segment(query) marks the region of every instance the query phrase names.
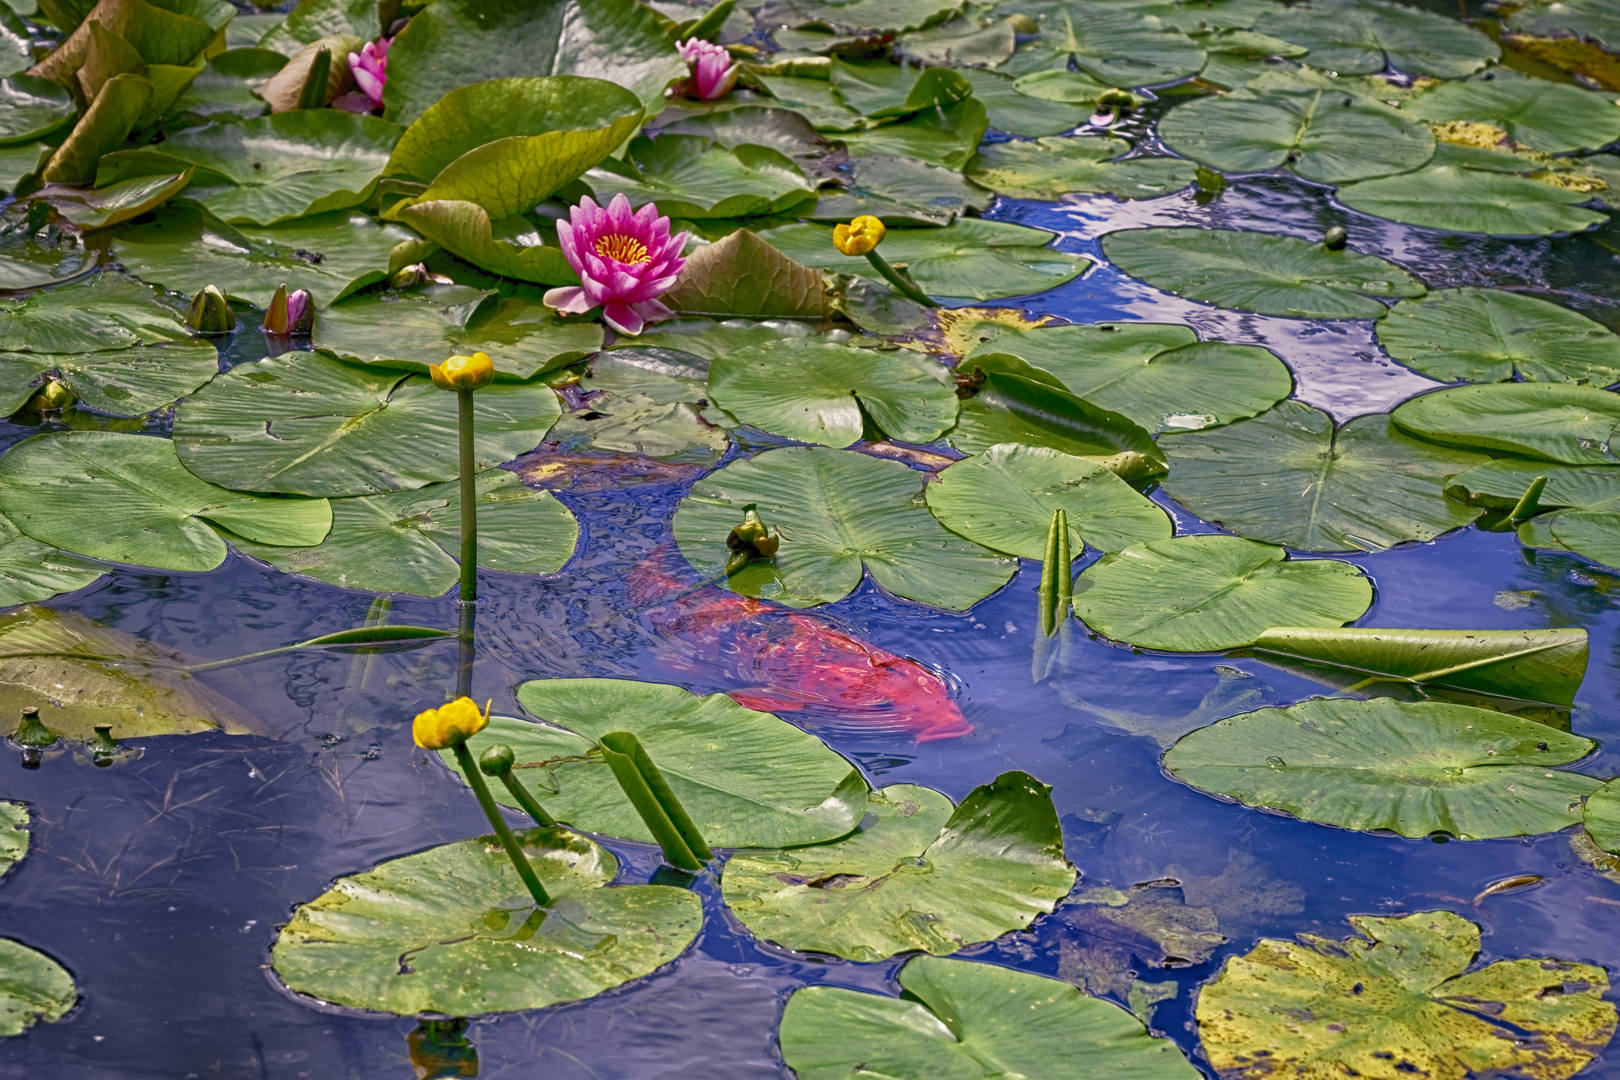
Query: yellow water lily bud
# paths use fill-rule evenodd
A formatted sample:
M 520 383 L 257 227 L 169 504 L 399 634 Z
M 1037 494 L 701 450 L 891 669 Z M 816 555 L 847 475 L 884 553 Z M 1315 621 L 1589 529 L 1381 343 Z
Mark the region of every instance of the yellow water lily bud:
M 834 227 L 833 242 L 836 249 L 845 256 L 863 256 L 874 250 L 882 242 L 887 230 L 879 218 L 862 214 L 847 224 L 839 224 Z
M 471 698 L 463 696 L 437 709 L 429 709 L 418 714 L 413 721 L 413 737 L 417 746 L 430 750 L 441 750 L 455 746 L 483 729 L 488 723 L 489 702 L 481 712 Z
M 471 356 L 455 355 L 438 365 L 431 365 L 430 372 L 433 380 L 438 387 L 445 390 L 477 389 L 487 386 L 493 380 L 495 369 L 491 358 L 483 352 L 475 352 Z

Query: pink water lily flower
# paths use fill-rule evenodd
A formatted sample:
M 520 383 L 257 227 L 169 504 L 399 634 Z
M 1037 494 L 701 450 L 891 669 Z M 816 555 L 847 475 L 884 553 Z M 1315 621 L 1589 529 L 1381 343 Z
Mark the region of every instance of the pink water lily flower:
M 605 322 L 620 334 L 638 335 L 648 323 L 671 317 L 673 313 L 657 299 L 671 287 L 686 261 L 680 257 L 689 234 L 670 235 L 668 218 L 659 216 L 656 204 L 648 203 L 633 213 L 627 196 L 618 193 L 604 209 L 586 195 L 570 212 L 571 222 L 557 222 L 559 247 L 581 280 L 581 286 L 553 288 L 544 295 L 544 303 L 564 314 L 583 314 L 601 305 Z
M 356 113 L 367 113 L 383 107 L 382 95 L 386 80 L 387 55 L 392 39 L 382 38 L 377 41 L 365 43 L 360 53 L 350 53 L 348 57 L 351 73 L 359 89 L 341 96 L 333 101 L 333 107 Z
M 677 43 L 678 52 L 691 68 L 692 75 L 681 87 L 686 96 L 708 101 L 723 97 L 733 89 L 741 66 L 733 62 L 730 53 L 722 46 L 697 38 Z

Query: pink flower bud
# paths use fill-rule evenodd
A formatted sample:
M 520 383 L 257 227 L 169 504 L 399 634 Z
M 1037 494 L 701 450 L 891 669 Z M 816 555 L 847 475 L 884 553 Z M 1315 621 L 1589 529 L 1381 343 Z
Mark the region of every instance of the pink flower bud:
M 730 53 L 722 46 L 698 38 L 676 43 L 680 55 L 689 65 L 692 75 L 681 87 L 687 96 L 707 101 L 723 97 L 733 89 L 741 66 L 733 62 Z

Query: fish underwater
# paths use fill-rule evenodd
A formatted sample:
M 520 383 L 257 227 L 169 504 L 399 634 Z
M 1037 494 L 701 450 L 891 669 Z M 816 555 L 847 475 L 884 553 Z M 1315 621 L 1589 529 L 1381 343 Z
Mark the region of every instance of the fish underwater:
M 833 627 L 824 620 L 770 602 L 743 596 L 712 584 L 693 588 L 665 568 L 666 555 L 661 550 L 633 570 L 628 579 L 629 597 L 665 644 L 659 655 L 667 666 L 740 685 L 726 694 L 748 708 L 776 713 L 801 713 L 854 735 L 906 735 L 918 743 L 961 737 L 975 730 L 954 702 L 945 679 L 922 663 L 887 652 Z

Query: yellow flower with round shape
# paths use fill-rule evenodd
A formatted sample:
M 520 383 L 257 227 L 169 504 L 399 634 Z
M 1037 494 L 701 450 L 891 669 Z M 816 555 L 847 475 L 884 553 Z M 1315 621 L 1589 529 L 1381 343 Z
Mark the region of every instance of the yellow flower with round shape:
M 471 698 L 463 696 L 437 709 L 425 710 L 416 716 L 413 723 L 413 737 L 417 746 L 430 750 L 448 749 L 463 742 L 487 726 L 490 701 L 481 712 Z
M 886 228 L 879 218 L 867 214 L 855 218 L 847 224 L 839 224 L 834 227 L 833 242 L 836 249 L 845 256 L 859 256 L 868 254 L 880 244 L 886 233 Z
M 475 352 L 471 356 L 461 355 L 451 356 L 441 364 L 429 366 L 431 377 L 438 387 L 445 390 L 474 390 L 490 385 L 496 372 L 491 358 L 483 352 Z

